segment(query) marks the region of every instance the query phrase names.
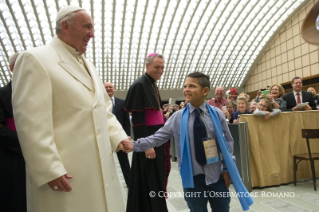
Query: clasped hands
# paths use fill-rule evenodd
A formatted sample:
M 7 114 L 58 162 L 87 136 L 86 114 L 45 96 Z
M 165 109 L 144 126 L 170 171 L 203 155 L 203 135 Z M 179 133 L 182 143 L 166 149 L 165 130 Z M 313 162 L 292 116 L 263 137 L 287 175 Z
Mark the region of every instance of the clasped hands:
M 132 150 L 133 152 L 134 147 L 130 139 L 130 137 L 127 139 L 122 140 L 119 144 L 119 148 L 123 151 L 127 153 L 131 152 Z

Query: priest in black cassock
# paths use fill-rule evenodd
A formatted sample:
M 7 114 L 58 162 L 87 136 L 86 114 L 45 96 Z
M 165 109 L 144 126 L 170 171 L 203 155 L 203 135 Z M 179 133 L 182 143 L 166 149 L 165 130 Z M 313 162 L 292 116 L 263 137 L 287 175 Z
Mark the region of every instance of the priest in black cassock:
M 25 165 L 24 159 L 21 150 L 20 145 L 14 123 L 11 100 L 12 98 L 12 93 L 11 80 L 8 84 L 0 88 L 0 143 L 1 141 L 0 150 L 0 211 L 7 212 L 26 212 L 26 188 Z M 11 71 L 13 71 L 15 62 L 17 57 L 18 57 L 19 53 L 16 53 L 9 58 L 9 66 Z
M 164 195 L 163 195 L 166 190 L 168 176 L 170 169 L 169 141 L 161 146 L 150 149 L 144 152 L 133 152 L 133 156 L 131 170 L 131 175 L 126 212 L 139 212 L 143 211 L 152 212 L 163 212 L 167 211 L 166 201 Z M 138 79 L 133 83 L 129 90 L 126 98 L 125 107 L 127 111 L 132 112 L 132 122 L 134 137 L 135 141 L 140 138 L 149 136 L 153 134 L 164 125 L 164 115 L 161 109 L 162 104 L 156 81 L 160 79 L 164 71 L 164 60 L 163 56 L 156 53 L 151 53 L 146 59 L 146 72 Z M 155 194 L 154 196 L 149 194 Z

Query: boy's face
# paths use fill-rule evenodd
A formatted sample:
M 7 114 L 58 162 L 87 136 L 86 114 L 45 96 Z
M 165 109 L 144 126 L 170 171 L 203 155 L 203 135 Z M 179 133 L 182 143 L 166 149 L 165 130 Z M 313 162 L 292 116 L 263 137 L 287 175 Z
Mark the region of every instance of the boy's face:
M 244 100 L 237 100 L 237 109 L 242 113 L 246 111 L 247 107 L 247 106 Z
M 205 98 L 209 91 L 209 88 L 205 87 L 206 88 L 201 88 L 200 83 L 199 85 L 198 79 L 189 77 L 187 77 L 185 81 L 184 86 L 183 93 L 186 101 L 190 102 L 193 106 L 198 107 L 204 102 Z

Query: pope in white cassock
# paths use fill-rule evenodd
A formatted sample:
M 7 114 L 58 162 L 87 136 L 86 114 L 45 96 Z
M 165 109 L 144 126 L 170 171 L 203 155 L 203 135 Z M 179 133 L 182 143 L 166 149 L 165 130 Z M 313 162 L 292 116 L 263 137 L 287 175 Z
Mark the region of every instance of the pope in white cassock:
M 131 145 L 124 131 L 115 116 L 111 113 L 112 104 L 94 67 L 83 55 L 86 51 L 89 40 L 94 37 L 92 17 L 84 10 L 76 6 L 68 6 L 61 9 L 57 15 L 57 34 L 49 44 L 23 52 L 18 58 L 12 80 L 13 88 L 13 106 L 15 122 L 21 146 L 28 170 L 27 185 L 28 211 L 37 212 L 89 212 L 120 212 L 125 210 L 123 198 L 113 159 L 112 152 Z

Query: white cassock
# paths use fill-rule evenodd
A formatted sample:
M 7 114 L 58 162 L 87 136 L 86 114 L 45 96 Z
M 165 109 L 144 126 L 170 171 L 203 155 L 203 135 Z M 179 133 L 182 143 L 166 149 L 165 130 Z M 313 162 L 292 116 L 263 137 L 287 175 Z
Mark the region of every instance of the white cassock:
M 111 112 L 112 104 L 94 66 L 83 57 L 84 66 L 80 64 L 75 57 L 58 38 L 54 37 L 50 44 L 32 49 L 20 54 L 16 63 L 13 75 L 13 98 L 12 102 L 16 127 L 29 174 L 27 175 L 28 211 L 37 212 L 106 212 L 120 212 L 125 211 L 121 187 L 117 175 L 112 153 L 127 136 L 116 118 Z M 52 190 L 47 183 L 67 173 L 74 177 L 68 181 L 72 188 L 72 192 L 57 192 Z

